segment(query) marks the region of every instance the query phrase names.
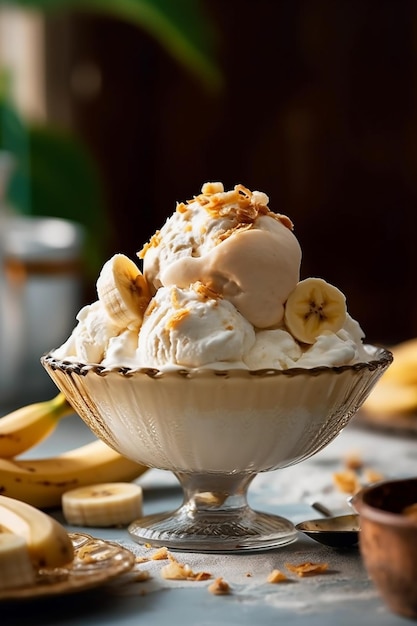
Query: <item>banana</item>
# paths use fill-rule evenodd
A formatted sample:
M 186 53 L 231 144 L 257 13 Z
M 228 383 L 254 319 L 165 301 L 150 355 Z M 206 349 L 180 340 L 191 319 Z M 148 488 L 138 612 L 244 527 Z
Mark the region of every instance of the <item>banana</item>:
M 0 459 L 0 493 L 17 499 L 42 509 L 60 507 L 62 494 L 71 489 L 96 482 L 119 481 L 131 481 L 145 472 L 147 468 L 126 458 L 115 451 L 102 441 L 98 439 L 72 450 L 64 452 L 57 456 L 43 459 L 23 460 Z
M 82 487 L 65 492 L 62 497 L 62 510 L 67 523 L 80 526 L 86 526 L 105 527 L 129 524 L 136 519 L 142 516 L 142 488 L 134 483 L 120 482 L 96 484 Z
M 24 538 L 13 533 L 7 532 L 0 532 L 0 590 L 8 589 L 33 585 L 35 582 L 35 570 L 32 564 L 26 542 Z
M 347 313 L 345 295 L 338 289 L 321 278 L 308 278 L 299 282 L 286 301 L 284 320 L 287 327 L 296 339 L 304 343 L 310 344 L 314 343 L 317 337 L 325 332 L 338 332 L 344 325 Z
M 31 404 L 20 408 L 0 418 L 0 458 L 12 458 L 24 452 L 39 443 L 49 435 L 50 435 L 57 426 L 61 418 L 74 412 L 74 410 L 68 402 L 63 394 L 59 393 L 56 397 L 47 401 Z
M 56 520 L 49 515 L 26 503 L 6 496 L 0 496 L 0 528 L 7 533 L 12 533 L 21 537 L 25 540 L 32 566 L 36 569 L 61 567 L 71 562 L 74 557 L 74 550 L 72 542 L 65 528 Z
M 365 413 L 371 414 L 380 419 L 390 419 L 396 416 L 414 415 L 417 410 L 417 338 L 413 338 L 394 345 L 390 349 L 393 355 L 393 362 L 383 375 L 364 403 L 362 408 Z
M 122 328 L 138 329 L 142 322 L 144 313 L 151 298 L 150 290 L 147 281 L 134 262 L 122 254 L 115 254 L 105 263 L 101 271 L 96 284 L 98 296 L 110 318 Z
M 366 413 L 374 415 L 381 419 L 387 418 L 391 419 L 394 415 L 405 415 L 417 411 L 417 386 L 409 385 L 404 385 L 391 382 L 384 382 L 382 376 L 360 409 Z
M 413 338 L 397 344 L 390 348 L 394 358 L 393 362 L 383 375 L 379 384 L 389 382 L 404 385 L 417 385 L 417 338 Z

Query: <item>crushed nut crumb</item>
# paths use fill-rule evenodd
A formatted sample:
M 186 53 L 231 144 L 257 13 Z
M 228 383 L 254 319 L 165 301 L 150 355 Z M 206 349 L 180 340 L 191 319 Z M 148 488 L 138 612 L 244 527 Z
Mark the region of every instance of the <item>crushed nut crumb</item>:
M 161 568 L 161 575 L 164 579 L 171 580 L 191 580 L 195 581 L 206 580 L 211 578 L 211 574 L 207 572 L 193 572 L 193 571 L 188 564 L 183 564 L 178 562 L 173 556 L 168 553 L 168 558 L 170 561 L 170 563 Z
M 212 576 L 209 572 L 205 572 L 203 571 L 195 574 L 193 579 L 197 581 L 202 581 L 207 580 L 212 578 Z
M 350 469 L 333 473 L 333 480 L 336 487 L 338 489 L 344 493 L 355 494 L 361 487 L 359 479 L 356 473 Z
M 367 484 L 368 483 L 372 483 L 377 482 L 383 479 L 385 477 L 382 473 L 371 468 L 365 468 L 364 471 L 364 478 Z
M 230 593 L 230 585 L 221 577 L 217 577 L 208 587 L 208 591 L 213 594 L 216 595 L 226 595 Z
M 222 296 L 218 293 L 209 285 L 204 284 L 198 281 L 193 283 L 192 287 L 196 294 L 200 296 L 203 301 L 209 299 L 215 300 L 222 299 Z
M 136 253 L 138 257 L 138 258 L 143 259 L 148 249 L 152 247 L 157 247 L 160 245 L 161 241 L 160 230 L 157 230 L 152 236 L 148 243 L 147 243 L 143 246 L 141 250 Z
M 162 547 L 150 556 L 151 560 L 164 560 L 169 558 L 169 556 L 167 547 Z
M 140 556 L 136 556 L 135 558 L 135 562 L 136 564 L 140 564 L 145 563 L 150 561 L 149 557 Z
M 285 563 L 285 567 L 290 571 L 301 577 L 319 574 L 324 573 L 328 568 L 328 563 L 321 563 L 305 562 L 296 565 L 289 563 Z
M 218 492 L 200 492 L 194 497 L 199 503 L 207 505 L 211 505 L 217 507 L 222 505 L 228 497 L 227 494 L 222 493 Z
M 212 195 L 210 194 L 220 193 L 224 192 L 224 187 L 222 183 L 220 182 L 208 182 L 202 185 L 202 193 L 206 195 Z
M 166 324 L 166 330 L 175 330 L 183 321 L 185 319 L 190 316 L 190 312 L 188 308 L 183 308 L 172 314 Z
M 188 565 L 181 564 L 174 560 L 170 559 L 172 561 L 168 564 L 161 568 L 161 575 L 164 579 L 171 580 L 186 580 L 194 575 L 191 569 Z
M 267 582 L 272 583 L 278 583 L 283 582 L 288 580 L 288 577 L 281 571 L 277 569 L 273 569 L 270 573 L 267 578 Z

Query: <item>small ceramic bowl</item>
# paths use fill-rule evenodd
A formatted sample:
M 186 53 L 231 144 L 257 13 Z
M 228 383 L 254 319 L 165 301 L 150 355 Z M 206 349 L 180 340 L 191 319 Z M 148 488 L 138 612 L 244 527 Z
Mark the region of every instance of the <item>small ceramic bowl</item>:
M 417 620 L 417 477 L 379 482 L 365 488 L 354 497 L 352 504 L 359 513 L 361 529 L 359 547 L 366 568 L 369 575 L 389 609 L 395 613 Z M 408 507 L 415 509 L 413 515 Z

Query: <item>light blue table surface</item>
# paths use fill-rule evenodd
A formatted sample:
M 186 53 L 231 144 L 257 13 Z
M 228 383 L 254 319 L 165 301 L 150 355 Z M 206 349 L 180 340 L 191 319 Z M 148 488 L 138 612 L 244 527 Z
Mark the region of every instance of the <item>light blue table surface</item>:
M 230 585 L 230 595 L 218 596 L 208 592 L 209 581 L 171 581 L 163 579 L 159 571 L 166 561 L 153 561 L 143 565 L 151 574 L 147 582 L 133 582 L 127 574 L 107 585 L 81 593 L 13 603 L 3 602 L 0 608 L 0 626 L 27 624 L 33 626 L 85 626 L 92 623 L 113 626 L 158 626 L 174 624 L 184 626 L 246 626 L 280 624 L 318 626 L 329 625 L 402 626 L 413 621 L 393 614 L 386 608 L 366 572 L 358 548 L 343 551 L 327 548 L 300 534 L 296 542 L 282 548 L 251 554 L 214 555 L 174 552 L 175 559 L 191 566 L 192 570 L 209 572 L 215 577 L 222 576 Z M 346 495 L 334 488 L 333 473 L 345 469 L 345 457 L 354 453 L 359 455 L 365 466 L 387 477 L 417 476 L 417 435 L 366 428 L 356 419 L 326 448 L 308 460 L 292 467 L 256 476 L 249 490 L 249 501 L 254 508 L 277 513 L 297 522 L 320 516 L 310 507 L 313 501 L 319 500 L 337 513 L 351 512 Z M 142 485 L 144 496 L 144 514 L 171 509 L 181 503 L 181 494 L 175 477 L 171 473 L 149 469 L 137 482 Z M 89 441 L 94 437 L 76 415 L 62 421 L 54 434 L 26 456 L 49 456 Z M 291 582 L 280 584 L 267 583 L 267 576 L 275 568 L 285 570 L 285 563 L 300 563 L 306 561 L 329 563 L 327 573 L 300 579 L 288 572 Z M 118 542 L 141 556 L 150 550 L 133 542 L 125 529 L 108 529 L 67 527 L 72 532 L 82 531 L 101 538 Z M 51 512 L 62 522 L 61 510 Z

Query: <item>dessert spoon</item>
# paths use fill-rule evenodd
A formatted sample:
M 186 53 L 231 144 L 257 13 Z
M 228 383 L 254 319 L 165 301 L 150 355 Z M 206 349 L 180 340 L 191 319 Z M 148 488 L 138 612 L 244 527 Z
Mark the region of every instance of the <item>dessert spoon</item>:
M 357 546 L 359 541 L 359 515 L 356 513 L 334 516 L 331 513 L 323 504 L 314 502 L 312 506 L 326 517 L 304 521 L 295 526 L 297 530 L 321 544 L 336 548 L 349 548 Z

